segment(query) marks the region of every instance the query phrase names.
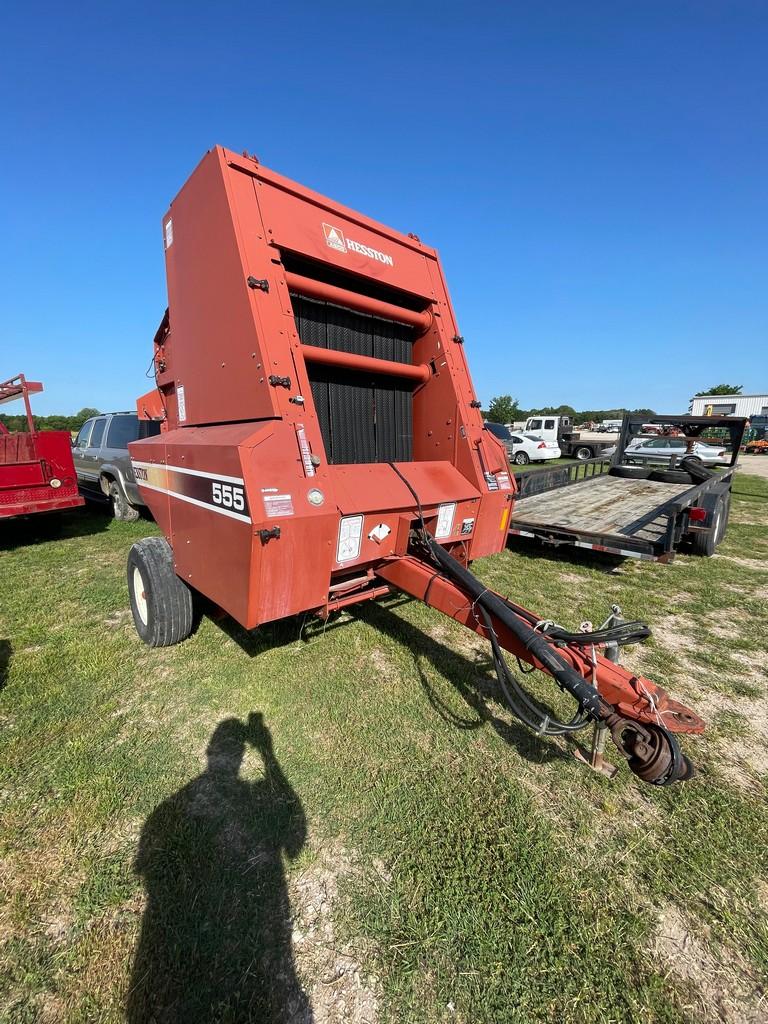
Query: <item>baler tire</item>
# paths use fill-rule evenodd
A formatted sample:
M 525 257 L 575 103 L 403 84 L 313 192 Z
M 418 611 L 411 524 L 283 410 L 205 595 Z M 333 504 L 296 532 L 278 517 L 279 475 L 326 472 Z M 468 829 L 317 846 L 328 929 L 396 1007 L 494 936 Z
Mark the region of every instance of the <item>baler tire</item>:
M 644 466 L 622 465 L 612 466 L 608 471 L 609 475 L 615 476 L 620 478 L 635 479 L 647 479 L 650 475 L 650 469 Z
M 113 480 L 110 484 L 108 491 L 113 517 L 116 521 L 125 522 L 134 522 L 138 520 L 140 515 L 139 510 L 132 506 L 123 492 L 119 483 Z
M 694 481 L 690 473 L 682 470 L 672 469 L 666 470 L 653 470 L 649 476 L 650 481 L 672 483 L 682 483 L 691 484 L 699 481 Z
M 141 639 L 150 647 L 172 646 L 186 639 L 192 631 L 194 621 L 192 592 L 185 582 L 179 578 L 174 569 L 172 548 L 164 538 L 153 537 L 143 539 L 133 544 L 129 553 L 127 570 L 130 601 L 135 627 Z

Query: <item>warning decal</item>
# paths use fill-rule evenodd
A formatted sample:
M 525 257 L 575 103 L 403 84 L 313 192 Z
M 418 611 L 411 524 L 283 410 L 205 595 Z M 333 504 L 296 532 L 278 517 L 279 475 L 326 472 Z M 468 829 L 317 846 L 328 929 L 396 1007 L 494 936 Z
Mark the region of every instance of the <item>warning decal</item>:
M 270 518 L 285 516 L 292 516 L 294 512 L 291 494 L 263 494 L 263 500 L 266 516 Z

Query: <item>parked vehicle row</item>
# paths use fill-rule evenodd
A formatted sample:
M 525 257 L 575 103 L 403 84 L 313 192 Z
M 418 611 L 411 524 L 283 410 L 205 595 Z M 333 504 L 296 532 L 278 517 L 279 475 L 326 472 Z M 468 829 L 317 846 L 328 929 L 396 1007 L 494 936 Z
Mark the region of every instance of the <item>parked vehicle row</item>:
M 708 466 L 727 464 L 728 458 L 727 449 L 698 441 L 691 445 L 684 436 L 652 436 L 647 438 L 637 438 L 625 447 L 623 454 L 625 463 L 643 463 L 656 462 L 661 464 L 668 463 L 674 456 L 679 460 L 687 457 Z M 603 452 L 604 456 L 611 457 L 617 452 L 617 445 Z
M 534 461 L 543 461 L 560 458 L 561 452 L 558 442 L 544 440 L 541 436 L 531 433 L 523 433 L 512 431 L 504 424 L 485 422 L 485 428 L 503 443 L 507 451 L 509 461 L 517 465 L 525 465 Z

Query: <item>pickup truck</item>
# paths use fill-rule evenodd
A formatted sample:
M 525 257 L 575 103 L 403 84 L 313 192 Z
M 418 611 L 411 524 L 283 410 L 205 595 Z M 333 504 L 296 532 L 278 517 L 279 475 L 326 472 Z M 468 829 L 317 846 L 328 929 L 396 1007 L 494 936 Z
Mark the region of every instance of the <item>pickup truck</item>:
M 160 422 L 153 420 L 139 419 L 135 412 L 116 412 L 93 417 L 84 423 L 75 440 L 72 454 L 80 492 L 86 499 L 109 503 L 114 518 L 121 521 L 134 521 L 139 518 L 141 508 L 144 504 L 136 483 L 127 446 L 131 442 L 160 433 Z
M 600 440 L 592 438 L 584 438 L 578 433 L 573 433 L 571 417 L 566 415 L 529 417 L 526 422 L 525 433 L 537 435 L 545 441 L 552 441 L 557 443 L 563 457 L 574 457 L 580 461 L 584 461 L 597 457 L 606 449 L 613 446 L 613 442 Z

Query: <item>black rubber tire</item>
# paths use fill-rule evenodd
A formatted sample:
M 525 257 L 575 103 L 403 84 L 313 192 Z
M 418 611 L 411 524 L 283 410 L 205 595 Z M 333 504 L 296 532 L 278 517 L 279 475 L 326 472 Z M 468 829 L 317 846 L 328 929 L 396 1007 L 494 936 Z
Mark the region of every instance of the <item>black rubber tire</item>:
M 731 501 L 731 495 L 729 491 L 723 497 L 723 510 L 720 524 L 719 535 L 716 539 L 716 546 L 719 546 L 725 536 L 729 521 Z
M 109 486 L 109 495 L 113 518 L 118 521 L 123 522 L 134 522 L 138 520 L 140 515 L 139 510 L 130 504 L 118 482 L 113 480 Z
M 513 460 L 516 465 L 527 465 L 530 461 L 530 459 L 526 452 L 520 451 L 514 455 Z
M 690 473 L 682 470 L 672 469 L 667 470 L 654 470 L 650 472 L 649 477 L 651 481 L 671 483 L 683 483 L 692 484 L 694 481 Z
M 586 461 L 594 457 L 594 453 L 593 448 L 582 445 L 576 447 L 574 453 L 576 459 L 580 461 Z
M 694 553 L 702 556 L 709 557 L 713 556 L 725 530 L 723 523 L 724 516 L 728 515 L 730 500 L 726 503 L 722 498 L 715 507 L 713 514 L 713 521 L 710 529 L 705 533 L 692 533 L 692 548 Z
M 631 479 L 648 479 L 651 472 L 649 468 L 644 466 L 622 465 L 617 465 L 609 469 L 609 474 L 617 477 Z
M 679 463 L 681 470 L 688 473 L 692 477 L 695 482 L 701 483 L 711 478 L 715 474 L 711 470 L 704 466 L 700 459 L 694 456 L 686 456 Z
M 134 624 L 141 639 L 150 647 L 168 646 L 181 642 L 190 635 L 194 623 L 192 591 L 177 575 L 174 569 L 172 549 L 162 536 L 143 539 L 133 544 L 129 552 L 127 570 L 129 595 Z

